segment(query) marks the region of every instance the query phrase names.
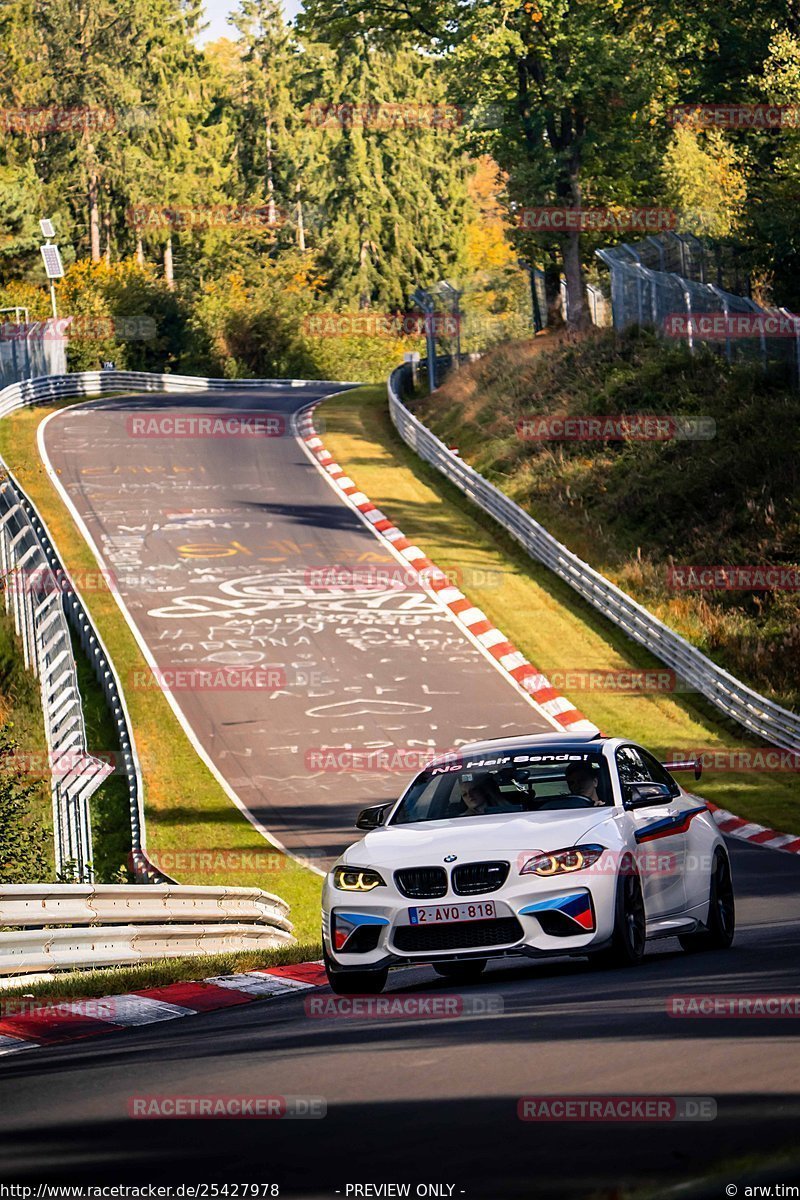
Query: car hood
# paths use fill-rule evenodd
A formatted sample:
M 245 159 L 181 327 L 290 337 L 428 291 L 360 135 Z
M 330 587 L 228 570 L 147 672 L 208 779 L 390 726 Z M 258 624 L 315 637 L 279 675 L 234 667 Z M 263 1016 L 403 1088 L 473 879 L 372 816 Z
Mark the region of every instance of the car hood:
M 361 841 L 350 847 L 339 861 L 346 864 L 391 868 L 440 864 L 446 856 L 456 855 L 459 862 L 475 861 L 500 854 L 516 855 L 524 851 L 553 851 L 585 841 L 591 830 L 597 836 L 599 827 L 612 823 L 615 810 L 609 807 L 601 811 L 582 811 L 578 813 L 537 813 L 459 818 L 397 826 L 390 826 L 372 831 Z

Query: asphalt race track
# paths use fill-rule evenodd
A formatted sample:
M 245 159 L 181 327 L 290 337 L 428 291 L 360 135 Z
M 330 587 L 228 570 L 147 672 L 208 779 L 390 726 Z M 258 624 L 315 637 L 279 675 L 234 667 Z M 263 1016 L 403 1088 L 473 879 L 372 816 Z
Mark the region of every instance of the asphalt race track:
M 395 797 L 417 768 L 340 773 L 321 770 L 312 756 L 324 746 L 370 749 L 395 746 L 408 750 L 409 762 L 434 747 L 438 752 L 480 737 L 549 730 L 553 726 L 470 642 L 447 610 L 416 584 L 402 581 L 406 571 L 336 494 L 293 437 L 291 415 L 326 391 L 320 387 L 272 389 L 262 397 L 233 391 L 204 398 L 145 397 L 100 402 L 63 411 L 46 424 L 46 452 L 101 553 L 119 593 L 204 749 L 250 813 L 286 847 L 323 865 L 353 840 L 353 819 L 361 807 Z M 133 418 L 222 414 L 275 414 L 280 437 L 145 437 L 134 434 Z M 199 668 L 218 678 L 222 667 L 233 668 L 243 687 L 194 688 Z M 275 691 L 247 687 L 248 670 L 261 670 Z M 326 570 L 344 578 L 345 584 L 327 583 Z M 386 578 L 403 586 L 380 587 Z
M 800 859 L 729 840 L 738 902 L 739 933 L 728 952 L 686 955 L 672 939 L 652 944 L 641 968 L 624 972 L 592 968 L 583 960 L 495 963 L 480 983 L 459 990 L 423 968 L 392 973 L 388 995 L 456 996 L 457 1016 L 307 1016 L 311 992 L 0 1058 L 0 1180 L 93 1183 L 275 1182 L 285 1196 L 343 1198 L 351 1184 L 440 1184 L 453 1197 L 625 1196 L 631 1193 L 718 1196 L 752 1169 L 764 1182 L 799 1181 L 797 1018 L 681 1018 L 667 1012 L 670 996 L 800 993 Z M 399 619 L 396 594 L 371 609 L 372 596 L 332 610 L 297 588 L 309 567 L 356 561 L 380 549 L 288 437 L 260 442 L 154 440 L 141 451 L 124 435 L 127 416 L 178 405 L 148 398 L 67 411 L 50 421 L 45 438 L 53 462 L 119 579 L 126 604 L 162 668 L 242 661 L 225 655 L 261 653 L 264 661 L 326 673 L 311 686 L 296 682 L 274 699 L 247 692 L 178 693 L 181 707 L 222 773 L 257 817 L 292 847 L 330 854 L 351 837 L 347 826 L 360 804 L 394 794 L 396 778 L 314 775 L 295 765 L 319 742 L 451 742 L 460 737 L 544 727 L 536 712 L 413 587 L 402 593 L 402 613 L 415 616 L 409 626 Z M 516 1116 L 521 1096 L 708 1097 L 716 1103 L 715 1120 L 675 1122 L 526 1122 Z M 140 1120 L 127 1115 L 133 1097 L 215 1095 L 322 1097 L 328 1114 L 317 1120 Z M 288 391 L 268 405 L 286 413 L 308 401 L 312 392 Z M 206 407 L 257 408 L 253 398 L 231 393 Z M 198 554 L 197 545 L 235 550 L 224 558 Z M 390 620 L 356 620 L 366 611 L 392 614 Z
M 580 960 L 493 967 L 481 983 L 459 991 L 442 985 L 428 969 L 403 970 L 390 976 L 390 992 L 477 996 L 503 1002 L 503 1013 L 449 1018 L 318 1018 L 305 1015 L 306 994 L 122 1032 L 63 1047 L 28 1051 L 0 1059 L 0 1181 L 116 1182 L 267 1181 L 280 1183 L 281 1195 L 336 1198 L 351 1183 L 432 1182 L 456 1185 L 453 1196 L 503 1198 L 575 1195 L 620 1197 L 637 1184 L 667 1189 L 718 1164 L 797 1147 L 798 1098 L 796 1019 L 688 1019 L 666 1014 L 668 996 L 704 993 L 797 993 L 800 980 L 800 861 L 787 854 L 730 842 L 739 900 L 740 931 L 730 951 L 688 956 L 671 940 L 651 945 L 643 965 L 634 971 L 596 971 Z M 518 1098 L 559 1094 L 714 1097 L 718 1107 L 716 1120 L 690 1123 L 530 1123 L 517 1120 Z M 295 1095 L 325 1097 L 329 1115 L 317 1120 L 140 1120 L 127 1117 L 131 1097 L 209 1095 Z M 798 1157 L 789 1168 L 766 1170 L 764 1181 L 798 1180 Z M 731 1170 L 706 1194 L 721 1197 L 726 1180 L 741 1180 L 741 1167 Z

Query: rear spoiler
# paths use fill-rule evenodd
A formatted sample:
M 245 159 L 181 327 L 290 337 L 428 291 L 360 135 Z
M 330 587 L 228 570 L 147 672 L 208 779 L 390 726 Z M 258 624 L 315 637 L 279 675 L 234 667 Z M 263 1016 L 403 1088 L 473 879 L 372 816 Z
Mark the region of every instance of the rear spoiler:
M 701 778 L 703 766 L 702 759 L 699 757 L 693 760 L 673 761 L 660 764 L 670 772 L 683 771 L 693 771 L 696 781 Z

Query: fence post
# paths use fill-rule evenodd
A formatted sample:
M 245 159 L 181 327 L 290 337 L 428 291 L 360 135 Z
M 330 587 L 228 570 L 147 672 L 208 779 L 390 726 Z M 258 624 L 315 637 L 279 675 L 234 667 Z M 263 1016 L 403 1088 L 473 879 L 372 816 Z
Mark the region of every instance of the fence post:
M 759 337 L 761 349 L 762 364 L 762 368 L 766 373 L 768 362 L 766 339 L 766 335 L 762 324 L 762 326 Z M 751 311 L 761 314 L 767 313 L 762 307 L 755 303 L 752 299 L 744 298 L 744 302 L 749 306 Z
M 637 307 L 638 316 L 637 320 L 640 327 L 643 323 L 644 308 L 643 303 L 643 288 L 641 272 L 643 265 L 640 256 L 634 247 L 628 243 L 622 243 L 621 248 L 631 255 L 636 265 Z
M 659 270 L 663 272 L 665 269 L 665 254 L 663 241 L 651 234 L 647 239 L 648 242 L 655 246 L 659 256 Z
M 671 275 L 679 287 L 683 295 L 687 314 L 687 342 L 690 352 L 694 354 L 694 335 L 692 319 L 692 307 L 691 294 L 687 286 L 687 282 L 682 276 L 675 274 Z
M 597 249 L 596 256 L 609 268 L 610 280 L 612 326 L 616 329 L 622 328 L 624 324 L 624 317 L 623 306 L 620 301 L 620 284 L 619 277 L 622 272 L 621 267 L 611 253 L 602 249 Z
M 726 293 L 714 285 L 706 285 L 709 289 L 722 303 L 725 320 L 726 333 L 725 342 L 725 356 L 728 363 L 732 362 L 732 353 L 729 324 L 729 306 Z

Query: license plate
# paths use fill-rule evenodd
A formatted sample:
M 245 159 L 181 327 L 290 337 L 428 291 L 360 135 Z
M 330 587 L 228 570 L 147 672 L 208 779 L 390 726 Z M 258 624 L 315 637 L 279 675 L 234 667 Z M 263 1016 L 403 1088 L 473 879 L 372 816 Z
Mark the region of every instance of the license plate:
M 464 903 L 418 907 L 412 907 L 408 909 L 410 924 L 413 925 L 460 922 L 494 918 L 496 914 L 495 902 L 485 902 Z

